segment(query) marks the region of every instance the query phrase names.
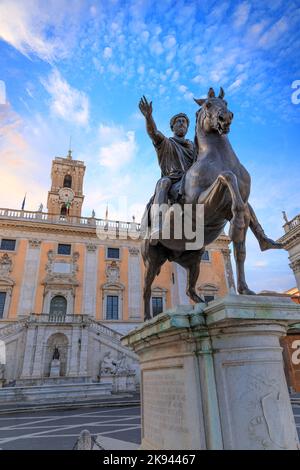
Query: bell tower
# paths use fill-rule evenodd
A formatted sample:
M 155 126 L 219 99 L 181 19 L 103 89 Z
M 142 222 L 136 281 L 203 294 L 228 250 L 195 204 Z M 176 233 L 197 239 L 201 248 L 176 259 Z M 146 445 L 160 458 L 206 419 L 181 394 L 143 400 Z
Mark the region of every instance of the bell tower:
M 83 192 L 83 181 L 85 170 L 85 166 L 83 161 L 73 160 L 71 150 L 69 150 L 67 157 L 57 157 L 52 161 L 51 178 L 51 188 L 48 194 L 47 206 L 49 214 L 65 216 L 75 216 L 80 217 L 84 198 Z

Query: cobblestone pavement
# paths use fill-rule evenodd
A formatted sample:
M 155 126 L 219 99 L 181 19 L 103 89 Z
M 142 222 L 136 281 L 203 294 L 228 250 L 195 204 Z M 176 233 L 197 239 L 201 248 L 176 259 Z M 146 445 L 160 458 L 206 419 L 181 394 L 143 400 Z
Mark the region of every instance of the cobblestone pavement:
M 131 407 L 109 408 L 94 408 L 63 411 L 57 411 L 57 410 L 0 415 L 0 449 L 7 450 L 72 450 L 81 431 L 87 428 L 93 436 L 100 435 L 130 442 L 140 443 L 140 406 L 129 406 Z
M 4 450 L 26 449 L 31 450 L 72 450 L 81 431 L 87 428 L 94 437 L 98 435 L 140 444 L 140 406 L 130 406 L 130 407 L 112 408 L 92 408 L 81 410 L 56 411 L 19 413 L 0 415 L 0 448 Z M 300 406 L 293 406 L 294 414 L 299 438 L 300 440 Z

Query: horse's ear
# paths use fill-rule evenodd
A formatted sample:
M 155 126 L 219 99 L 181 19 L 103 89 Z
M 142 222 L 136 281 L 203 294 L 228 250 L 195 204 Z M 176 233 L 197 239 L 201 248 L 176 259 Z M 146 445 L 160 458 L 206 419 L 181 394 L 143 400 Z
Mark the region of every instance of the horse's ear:
M 205 102 L 207 100 L 203 99 L 195 99 L 194 97 L 194 101 L 200 106 L 202 106 Z
M 208 98 L 213 98 L 215 97 L 215 93 L 213 88 L 209 88 L 208 94 Z
M 219 97 L 218 95 L 218 97 L 222 99 L 224 98 L 225 94 L 225 93 L 222 87 L 220 87 Z

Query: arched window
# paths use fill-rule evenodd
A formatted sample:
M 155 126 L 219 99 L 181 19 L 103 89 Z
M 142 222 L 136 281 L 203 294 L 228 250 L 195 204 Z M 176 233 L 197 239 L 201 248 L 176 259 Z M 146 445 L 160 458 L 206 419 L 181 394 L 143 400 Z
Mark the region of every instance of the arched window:
M 72 186 L 72 179 L 71 175 L 65 175 L 64 180 L 63 187 L 71 188 Z
M 64 203 L 61 208 L 61 214 L 62 216 L 66 216 L 67 214 L 67 208 Z
M 56 316 L 63 317 L 66 315 L 67 307 L 67 301 L 65 297 L 58 295 L 54 297 L 53 297 L 50 304 L 50 316 Z

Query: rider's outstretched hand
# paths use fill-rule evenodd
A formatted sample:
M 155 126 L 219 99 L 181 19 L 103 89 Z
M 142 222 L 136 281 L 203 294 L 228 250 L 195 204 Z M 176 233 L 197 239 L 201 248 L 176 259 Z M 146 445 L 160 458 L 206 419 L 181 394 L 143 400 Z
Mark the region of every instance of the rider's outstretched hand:
M 149 104 L 147 100 L 144 95 L 140 100 L 139 104 L 139 108 L 142 113 L 146 118 L 151 116 L 152 114 L 152 100 Z

